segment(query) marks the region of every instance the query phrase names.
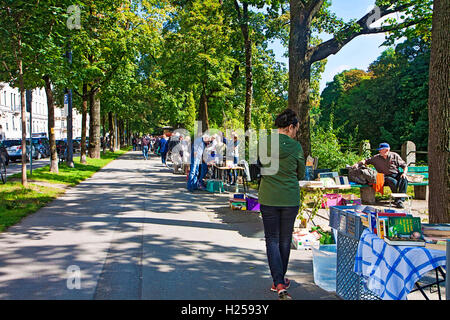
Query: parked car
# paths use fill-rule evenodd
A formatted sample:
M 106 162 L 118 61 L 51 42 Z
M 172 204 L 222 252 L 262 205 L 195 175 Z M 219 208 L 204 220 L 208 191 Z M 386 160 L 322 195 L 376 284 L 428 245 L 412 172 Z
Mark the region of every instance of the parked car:
M 12 162 L 13 162 L 22 158 L 22 141 L 20 140 L 5 140 L 3 143 L 6 148 L 9 158 Z M 34 145 L 32 145 L 31 147 L 32 157 L 36 159 L 38 153 Z M 26 146 L 26 151 L 27 161 L 28 161 L 30 154 L 30 147 L 29 142 Z
M 81 139 L 73 139 L 73 151 L 74 153 L 82 151 L 81 150 Z
M 38 158 L 42 157 L 45 158 L 50 156 L 50 144 L 48 138 L 44 137 L 37 137 L 39 138 L 33 137 L 32 140 L 34 145 L 37 149 L 39 151 L 40 155 L 38 155 Z
M 3 141 L 0 141 L 0 157 L 2 157 L 4 161 L 4 162 L 7 166 L 9 163 L 9 156 L 6 148 L 3 143 Z
M 72 140 L 73 148 L 73 153 L 76 153 L 81 151 L 81 138 L 75 138 Z M 66 146 L 67 144 L 67 139 L 63 139 L 58 141 L 63 141 Z M 86 140 L 86 150 L 88 147 L 88 137 Z
M 61 161 L 66 157 L 66 153 L 67 145 L 66 141 L 62 140 L 56 140 L 56 148 L 59 160 Z

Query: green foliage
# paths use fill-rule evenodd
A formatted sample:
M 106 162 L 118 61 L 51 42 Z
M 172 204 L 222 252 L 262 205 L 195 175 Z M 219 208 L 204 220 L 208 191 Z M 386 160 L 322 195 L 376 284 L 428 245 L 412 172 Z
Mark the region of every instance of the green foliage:
M 311 140 L 312 144 L 311 148 L 313 157 L 318 157 L 318 168 L 327 168 L 337 172 L 341 169 L 346 167 L 346 165 L 352 165 L 361 160 L 362 157 L 349 151 L 343 152 L 341 151 L 341 147 L 332 127 L 327 130 L 317 126 L 311 135 Z
M 330 124 L 339 129 L 336 134 L 340 141 L 347 141 L 351 134 L 354 146 L 362 140 L 370 140 L 371 145 L 375 146 L 382 142 L 388 142 L 394 150 L 399 150 L 404 141 L 410 140 L 414 142 L 419 150 L 427 149 L 428 137 L 428 112 L 427 108 L 428 94 L 428 84 L 429 44 L 419 39 L 411 39 L 386 50 L 369 68 L 368 72 L 357 70 L 346 71 L 334 77 L 334 81 L 328 84 L 322 94 L 321 109 L 319 124 L 322 128 L 327 128 Z

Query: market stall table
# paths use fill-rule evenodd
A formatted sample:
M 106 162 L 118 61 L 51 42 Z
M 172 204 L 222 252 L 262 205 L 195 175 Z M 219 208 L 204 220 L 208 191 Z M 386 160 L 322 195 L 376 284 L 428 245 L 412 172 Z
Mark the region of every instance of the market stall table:
M 316 193 L 320 196 L 314 198 L 314 202 L 313 207 L 315 208 L 321 206 L 323 194 L 327 191 L 338 190 L 346 190 L 351 189 L 351 185 L 344 185 L 326 186 L 318 184 L 314 184 L 314 181 L 299 181 L 299 185 L 301 190 L 308 192 Z M 312 213 L 308 213 L 309 215 L 309 219 L 311 219 L 311 217 Z
M 378 295 L 381 299 L 392 300 L 405 300 L 407 296 L 413 289 L 419 279 L 428 272 L 434 269 L 446 266 L 446 251 L 430 249 L 424 247 L 402 246 L 391 246 L 367 229 L 365 229 L 361 235 L 355 258 L 354 272 L 361 276 L 365 281 L 368 289 Z
M 245 175 L 245 168 L 243 167 L 237 166 L 233 167 L 225 166 L 216 166 L 215 164 L 213 168 L 214 172 L 214 176 L 224 181 L 225 184 L 226 176 L 226 172 L 227 170 L 231 170 L 232 175 L 234 170 L 237 174 L 237 177 L 242 177 L 242 179 L 244 191 L 246 194 L 248 191 L 248 187 Z M 235 192 L 238 193 L 239 189 L 237 181 L 236 182 L 236 188 Z

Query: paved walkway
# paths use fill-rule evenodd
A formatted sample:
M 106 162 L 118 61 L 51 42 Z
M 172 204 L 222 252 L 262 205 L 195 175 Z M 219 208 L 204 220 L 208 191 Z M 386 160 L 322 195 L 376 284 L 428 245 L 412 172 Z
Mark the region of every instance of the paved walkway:
M 70 189 L 62 196 L 0 235 L 0 299 L 220 299 L 240 300 L 257 299 L 277 299 L 276 295 L 268 290 L 271 280 L 266 258 L 261 221 L 256 215 L 228 214 L 223 210 L 227 195 L 214 195 L 203 193 L 187 193 L 185 176 L 174 175 L 161 165 L 158 159 L 142 160 L 139 152 L 130 152 L 108 165 L 89 179 Z M 293 280 L 290 292 L 294 299 L 336 299 L 335 295 L 322 290 L 313 283 L 311 252 L 292 250 L 290 267 L 287 276 Z

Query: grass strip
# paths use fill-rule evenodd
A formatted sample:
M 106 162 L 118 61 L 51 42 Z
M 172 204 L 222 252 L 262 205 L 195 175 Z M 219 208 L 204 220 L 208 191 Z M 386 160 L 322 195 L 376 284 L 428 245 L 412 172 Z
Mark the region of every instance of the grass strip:
M 101 159 L 95 159 L 87 158 L 87 164 L 80 164 L 80 157 L 74 157 L 74 169 L 63 163 L 59 164 L 59 173 L 50 173 L 48 165 L 34 170 L 31 177 L 28 170 L 28 178 L 31 181 L 44 181 L 46 185 L 40 185 L 30 182 L 26 188 L 20 182 L 21 177 L 20 173 L 9 176 L 7 184 L 0 184 L 0 232 L 19 222 L 26 216 L 35 212 L 65 192 L 65 189 L 59 187 L 62 185 L 69 186 L 73 186 L 90 177 L 110 162 L 127 152 L 129 148 L 111 152 L 108 151 L 101 155 Z

